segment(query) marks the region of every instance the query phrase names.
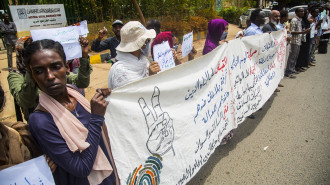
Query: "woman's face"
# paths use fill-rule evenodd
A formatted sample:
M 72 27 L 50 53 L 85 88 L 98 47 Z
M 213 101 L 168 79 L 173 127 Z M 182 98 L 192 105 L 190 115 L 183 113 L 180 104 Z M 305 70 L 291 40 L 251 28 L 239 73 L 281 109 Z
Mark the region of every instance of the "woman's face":
M 225 28 L 224 32 L 228 32 L 229 26 L 228 28 L 228 23 L 225 27 Z
M 40 89 L 47 94 L 53 97 L 58 96 L 64 93 L 66 89 L 66 73 L 70 71 L 68 67 L 58 53 L 52 50 L 47 49 L 39 50 L 32 55 L 30 63 L 30 66 L 32 77 L 35 81 Z

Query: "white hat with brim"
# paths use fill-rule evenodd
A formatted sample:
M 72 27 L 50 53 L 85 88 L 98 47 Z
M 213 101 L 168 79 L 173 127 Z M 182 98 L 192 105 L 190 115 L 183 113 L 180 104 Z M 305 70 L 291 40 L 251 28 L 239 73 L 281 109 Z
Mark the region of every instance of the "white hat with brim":
M 146 40 L 150 38 L 155 38 L 156 34 L 155 30 L 151 29 L 149 30 L 144 27 L 140 22 L 136 21 L 130 21 L 123 26 L 120 31 L 121 40 L 120 44 L 116 47 L 116 50 L 123 52 L 131 52 L 139 50 L 145 43 Z

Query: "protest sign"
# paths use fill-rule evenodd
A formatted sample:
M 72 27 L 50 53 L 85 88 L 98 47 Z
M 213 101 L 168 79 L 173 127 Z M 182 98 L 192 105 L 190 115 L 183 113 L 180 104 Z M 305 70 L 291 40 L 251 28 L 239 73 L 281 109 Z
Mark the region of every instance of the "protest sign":
M 316 30 L 315 27 L 316 26 L 315 23 L 313 23 L 310 25 L 311 29 L 310 34 L 310 38 L 314 38 Z
M 107 99 L 109 103 L 105 116 L 105 122 L 108 128 L 112 151 L 119 176 L 122 184 L 186 184 L 200 169 L 208 160 L 225 135 L 242 123 L 247 116 L 260 109 L 273 93 L 284 74 L 286 54 L 286 29 L 280 31 L 233 40 L 221 45 L 206 55 L 158 74 L 113 90 L 111 94 Z
M 55 185 L 52 174 L 48 165 L 43 155 L 39 157 L 30 160 L 11 167 L 5 169 L 0 171 L 0 177 L 1 181 L 0 184 L 3 185 L 11 185 L 36 184 Z
M 182 58 L 189 54 L 191 52 L 193 45 L 193 32 L 191 32 L 183 36 L 182 51 Z
M 45 5 L 29 5 L 9 6 L 14 23 L 15 22 L 17 29 L 18 32 L 31 30 L 36 29 L 42 29 L 51 28 L 64 27 L 67 23 L 65 11 L 64 6 L 63 4 L 49 4 Z
M 173 58 L 173 54 L 168 42 L 169 41 L 167 41 L 160 44 L 154 45 L 153 50 L 154 56 L 154 60 L 158 62 L 162 72 L 173 67 L 175 67 L 175 63 Z
M 82 35 L 83 37 L 87 37 L 88 32 L 89 33 L 87 25 L 87 21 L 85 20 L 79 23 L 81 24 L 78 26 L 80 28 L 80 32 L 79 35 Z
M 87 21 L 85 20 L 83 21 L 82 21 L 74 25 L 75 26 L 79 29 L 78 30 L 79 35 L 81 35 L 83 37 L 87 37 L 87 35 L 89 32 L 87 24 Z M 73 26 L 71 25 L 69 26 L 67 27 L 69 27 Z
M 80 58 L 82 55 L 81 47 L 78 40 L 79 38 L 80 28 L 76 26 L 68 26 L 70 27 L 66 27 L 49 29 L 31 30 L 31 35 L 33 40 L 36 41 L 36 40 L 49 39 L 57 41 L 61 43 L 64 49 L 65 55 L 66 53 L 66 59 L 69 60 L 76 58 Z

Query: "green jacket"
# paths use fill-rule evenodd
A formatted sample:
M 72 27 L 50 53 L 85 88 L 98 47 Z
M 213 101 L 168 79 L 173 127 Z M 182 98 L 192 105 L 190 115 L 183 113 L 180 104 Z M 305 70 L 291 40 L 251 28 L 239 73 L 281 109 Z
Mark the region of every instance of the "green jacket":
M 21 108 L 24 115 L 24 119 L 28 121 L 29 115 L 29 110 L 33 110 L 38 105 L 39 89 L 33 81 L 28 73 L 24 76 L 18 73 L 14 72 L 10 72 L 7 78 L 9 86 L 9 89 L 14 98 L 16 102 Z M 78 74 L 70 73 L 67 77 L 67 83 L 72 84 L 80 88 L 88 88 L 90 81 L 90 75 L 92 72 L 92 67 L 89 60 L 90 59 L 80 58 L 80 65 L 78 70 Z

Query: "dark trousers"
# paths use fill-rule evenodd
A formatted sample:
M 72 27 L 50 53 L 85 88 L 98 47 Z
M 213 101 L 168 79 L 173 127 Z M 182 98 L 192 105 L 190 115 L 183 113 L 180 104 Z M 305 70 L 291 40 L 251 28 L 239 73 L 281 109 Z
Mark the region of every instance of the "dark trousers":
M 291 44 L 291 48 L 289 54 L 287 65 L 285 73 L 287 75 L 297 72 L 295 70 L 296 63 L 299 55 L 300 48 L 300 45 L 295 44 Z
M 8 68 L 12 68 L 12 58 L 13 46 L 11 45 L 6 44 L 8 45 L 6 45 L 7 49 L 7 56 L 8 64 Z

